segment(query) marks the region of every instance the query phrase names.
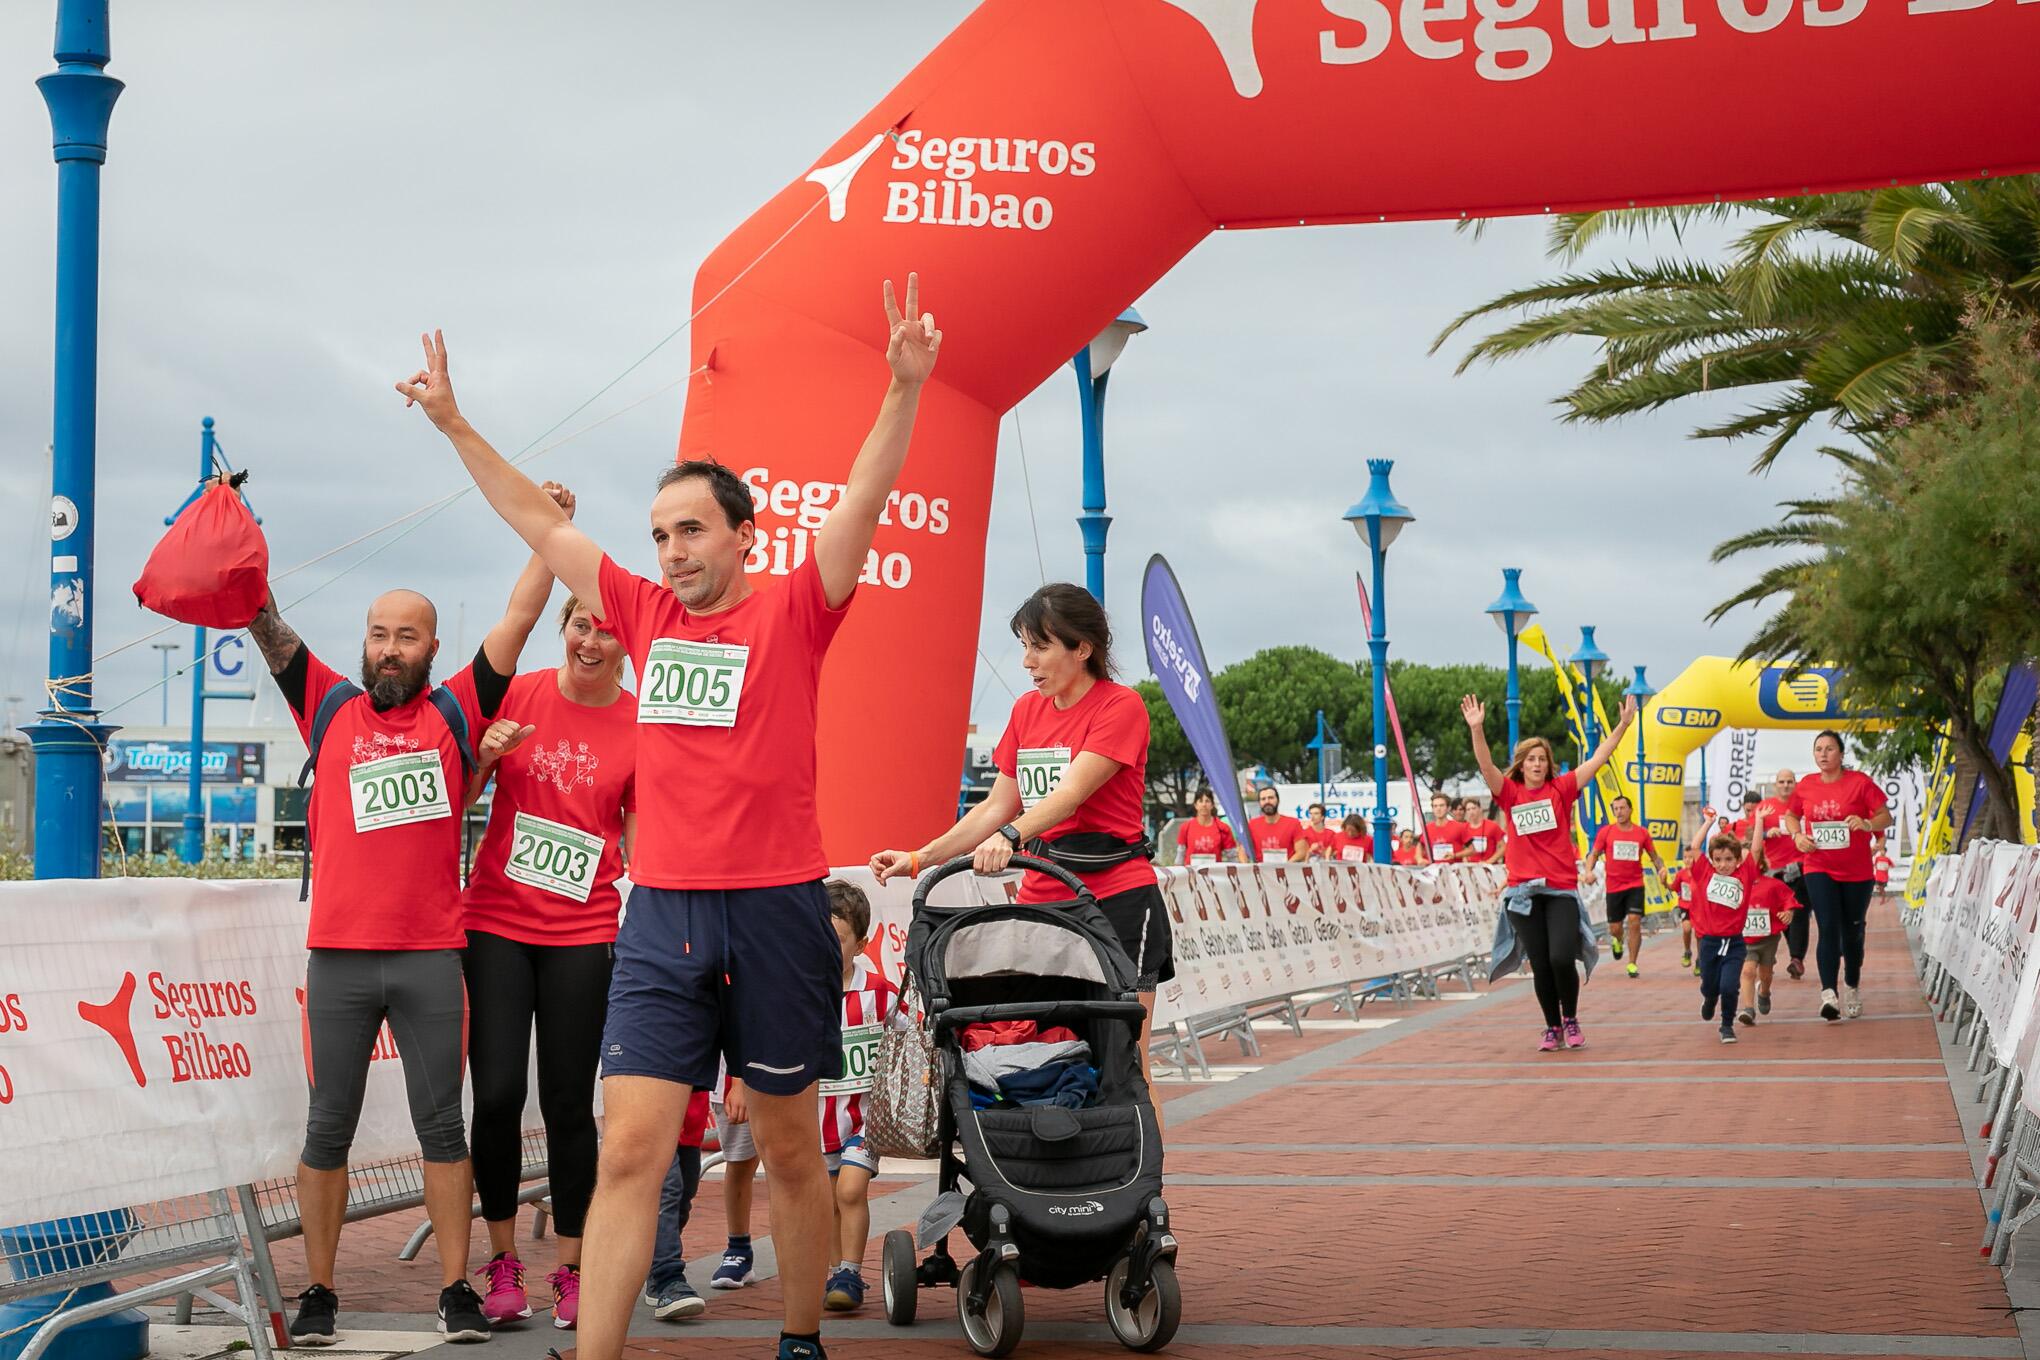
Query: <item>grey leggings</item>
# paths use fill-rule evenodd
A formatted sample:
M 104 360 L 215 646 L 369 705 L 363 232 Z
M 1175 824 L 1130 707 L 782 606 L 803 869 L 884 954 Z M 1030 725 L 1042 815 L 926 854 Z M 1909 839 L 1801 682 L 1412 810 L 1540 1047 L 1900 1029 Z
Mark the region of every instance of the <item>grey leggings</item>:
M 468 1157 L 461 1103 L 465 997 L 460 954 L 454 950 L 395 951 L 312 949 L 308 966 L 306 1000 L 311 1071 L 309 1112 L 302 1162 L 312 1170 L 344 1170 L 362 1109 L 367 1075 L 381 1027 L 386 1018 L 401 1057 L 410 1111 L 425 1161 L 458 1162 Z

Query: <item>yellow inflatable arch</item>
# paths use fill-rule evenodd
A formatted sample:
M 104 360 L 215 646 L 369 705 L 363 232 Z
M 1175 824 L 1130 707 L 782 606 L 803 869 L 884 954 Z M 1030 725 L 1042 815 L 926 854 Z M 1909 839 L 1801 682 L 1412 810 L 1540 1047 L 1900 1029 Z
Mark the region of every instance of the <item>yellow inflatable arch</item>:
M 1637 817 L 1650 831 L 1661 855 L 1669 863 L 1678 852 L 1687 757 L 1725 729 L 1817 731 L 1824 728 L 1876 728 L 1883 724 L 1843 710 L 1839 701 L 1839 668 L 1831 666 L 1795 667 L 1787 663 L 1740 662 L 1720 657 L 1700 657 L 1647 703 L 1639 718 L 1644 740 L 1640 767 L 1633 734 L 1626 742 L 1630 749 L 1611 758 L 1610 765 L 1620 767 L 1619 781 L 1631 794 L 1640 789 Z

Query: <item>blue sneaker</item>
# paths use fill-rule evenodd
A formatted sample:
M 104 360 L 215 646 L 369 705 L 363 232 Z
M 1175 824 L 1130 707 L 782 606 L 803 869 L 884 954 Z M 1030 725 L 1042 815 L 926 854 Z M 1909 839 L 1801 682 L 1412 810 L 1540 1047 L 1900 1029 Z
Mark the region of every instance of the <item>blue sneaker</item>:
M 865 1283 L 859 1270 L 843 1268 L 837 1270 L 829 1279 L 825 1287 L 824 1306 L 828 1311 L 852 1311 L 862 1306 L 865 1295 Z
M 706 1311 L 706 1302 L 683 1275 L 655 1290 L 649 1287 L 645 1290 L 644 1301 L 658 1320 L 683 1320 L 700 1316 Z
M 753 1282 L 754 1253 L 749 1246 L 740 1248 L 732 1247 L 725 1252 L 721 1263 L 711 1275 L 710 1288 L 721 1290 L 732 1290 L 744 1287 Z

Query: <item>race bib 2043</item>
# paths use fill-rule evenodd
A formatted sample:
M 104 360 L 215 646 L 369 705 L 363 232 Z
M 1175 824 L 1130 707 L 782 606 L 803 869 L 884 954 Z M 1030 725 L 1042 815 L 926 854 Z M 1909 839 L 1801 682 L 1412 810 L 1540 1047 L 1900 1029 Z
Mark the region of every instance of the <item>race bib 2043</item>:
M 1744 929 L 1745 936 L 1768 936 L 1772 930 L 1770 909 L 1766 907 L 1752 907 L 1747 914 Z
M 1817 822 L 1810 827 L 1810 835 L 1817 850 L 1828 851 L 1845 850 L 1850 846 L 1851 832 L 1846 822 Z
M 1535 801 L 1519 804 L 1508 809 L 1517 835 L 1529 835 L 1556 830 L 1558 823 L 1554 803 L 1549 797 Z
M 652 641 L 648 650 L 643 687 L 636 710 L 639 724 L 666 724 L 731 728 L 737 720 L 750 647 L 732 644 L 702 643 L 663 638 Z
M 435 749 L 391 755 L 352 766 L 348 772 L 354 824 L 358 833 L 452 816 L 440 753 Z

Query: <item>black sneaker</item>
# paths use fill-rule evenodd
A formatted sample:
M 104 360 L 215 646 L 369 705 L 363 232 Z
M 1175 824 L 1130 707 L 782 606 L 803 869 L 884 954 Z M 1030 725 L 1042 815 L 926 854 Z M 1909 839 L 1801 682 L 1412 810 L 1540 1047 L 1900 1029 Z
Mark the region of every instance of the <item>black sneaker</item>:
M 1704 1021 L 1711 1021 L 1715 1018 L 1717 1007 L 1717 999 L 1713 997 L 1705 997 L 1699 1014 Z
M 290 1341 L 293 1346 L 321 1347 L 335 1345 L 339 1338 L 337 1327 L 337 1294 L 325 1285 L 313 1284 L 298 1296 L 299 1309 L 289 1328 Z
M 438 1301 L 438 1329 L 450 1343 L 471 1343 L 489 1341 L 492 1327 L 483 1312 L 481 1298 L 464 1279 L 442 1289 Z
M 1732 1027 L 1724 1026 L 1719 1033 L 1720 1043 L 1725 1044 L 1733 1044 L 1738 1042 L 1738 1036 Z

